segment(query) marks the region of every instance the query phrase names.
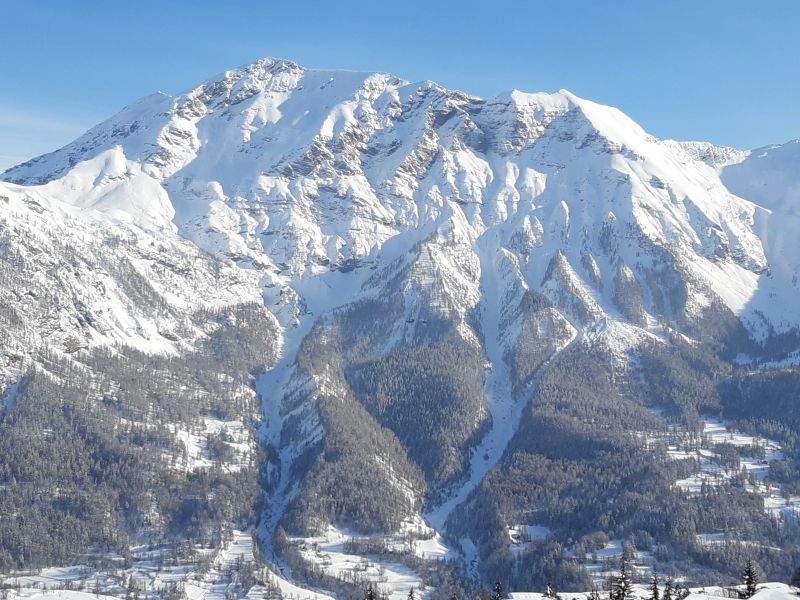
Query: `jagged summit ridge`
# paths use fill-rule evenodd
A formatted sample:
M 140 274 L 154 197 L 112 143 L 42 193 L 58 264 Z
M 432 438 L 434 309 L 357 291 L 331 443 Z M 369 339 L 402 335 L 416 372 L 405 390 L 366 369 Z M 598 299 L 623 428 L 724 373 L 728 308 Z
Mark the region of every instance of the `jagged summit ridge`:
M 617 262 L 647 264 L 646 260 L 628 255 L 630 246 L 609 245 L 609 234 L 631 240 L 631 234 L 679 256 L 706 297 L 710 287 L 733 312 L 741 313 L 767 263 L 752 225 L 757 207 L 730 194 L 715 175 L 704 169 L 703 151 L 656 140 L 619 110 L 584 100 L 565 90 L 550 94 L 509 91 L 487 101 L 428 82 L 412 84 L 384 73 L 309 70 L 289 61 L 267 58 L 219 75 L 176 97 L 157 94 L 138 101 L 63 149 L 8 170 L 2 177 L 19 183 L 40 184 L 63 176 L 80 162 L 102 156 L 93 181 L 117 178 L 120 164 L 135 163 L 123 177 L 147 188 L 148 178 L 168 193 L 169 203 L 159 199 L 153 208 L 134 201 L 126 208 L 119 202 L 94 202 L 93 207 L 119 215 L 127 210 L 134 222 L 160 228 L 177 227 L 181 234 L 215 255 L 260 268 L 273 285 L 289 285 L 304 273 L 320 273 L 373 256 L 392 237 L 449 219 L 454 211 L 463 215 L 474 239 L 498 224 L 515 243 L 541 228 L 538 239 L 525 242 L 539 247 L 543 257 L 528 267 L 539 282 L 554 251 L 565 251 L 573 265 L 590 255 L 598 266 L 604 253 L 607 266 L 599 271 L 613 273 Z M 716 285 L 732 276 L 740 290 Z M 606 238 L 601 242 L 596 229 L 602 222 Z

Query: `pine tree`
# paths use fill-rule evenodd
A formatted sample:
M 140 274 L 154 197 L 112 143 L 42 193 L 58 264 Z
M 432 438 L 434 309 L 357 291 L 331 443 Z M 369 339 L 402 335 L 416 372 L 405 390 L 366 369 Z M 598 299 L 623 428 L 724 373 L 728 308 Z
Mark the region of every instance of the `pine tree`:
M 797 588 L 800 588 L 800 566 L 798 566 L 798 567 L 794 572 L 790 581 L 790 585 Z
M 504 595 L 502 586 L 499 580 L 496 582 L 494 592 L 491 597 L 491 600 L 504 600 Z
M 597 588 L 593 585 L 589 596 L 589 600 L 601 600 L 600 594 Z
M 377 600 L 377 595 L 374 588 L 372 584 L 370 583 L 367 587 L 365 591 L 365 597 L 364 595 L 365 600 Z
M 671 578 L 666 578 L 665 586 L 662 600 L 673 600 L 673 583 Z
M 414 590 L 413 586 L 412 586 L 409 591 L 407 598 L 407 600 L 415 600 Z
M 756 572 L 755 566 L 751 559 L 748 559 L 743 573 L 743 583 L 745 586 L 745 597 L 748 598 L 752 597 L 756 592 L 758 581 L 758 576 Z
M 651 580 L 651 589 L 650 600 L 660 600 L 659 585 L 659 580 L 658 576 L 654 574 Z
M 552 586 L 550 581 L 548 581 L 546 585 L 546 590 L 544 594 L 545 597 L 550 598 L 556 600 L 560 599 L 559 598 L 558 594 L 555 592 Z
M 623 553 L 620 565 L 620 576 L 614 579 L 611 596 L 613 600 L 630 600 L 632 597 L 632 582 L 627 553 Z
M 610 575 L 607 579 L 605 583 L 605 590 L 608 591 L 608 600 L 615 600 L 616 596 L 616 579 L 617 579 L 615 575 Z

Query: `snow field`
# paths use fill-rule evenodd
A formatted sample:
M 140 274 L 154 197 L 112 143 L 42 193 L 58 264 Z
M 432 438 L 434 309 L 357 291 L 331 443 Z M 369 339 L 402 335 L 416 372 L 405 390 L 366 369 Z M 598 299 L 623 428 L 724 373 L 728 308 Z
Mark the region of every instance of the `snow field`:
M 375 584 L 380 593 L 386 593 L 391 600 L 405 600 L 412 587 L 419 598 L 427 595 L 424 585 L 420 577 L 413 569 L 386 557 L 362 556 L 346 552 L 345 545 L 348 541 L 359 538 L 331 526 L 324 535 L 306 538 L 292 538 L 291 541 L 297 545 L 301 554 L 306 561 L 318 566 L 328 575 L 352 583 L 363 585 L 370 583 Z M 437 546 L 430 546 L 437 552 Z
M 101 596 L 125 598 L 132 589 L 144 600 L 153 600 L 172 586 L 184 591 L 188 600 L 228 600 L 232 597 L 254 600 L 266 600 L 275 596 L 268 587 L 259 584 L 244 588 L 246 573 L 256 568 L 252 532 L 248 530 L 234 530 L 230 539 L 220 548 L 195 548 L 192 557 L 171 560 L 169 549 L 133 548 L 132 553 L 132 564 L 126 569 L 122 557 L 112 556 L 106 557 L 111 566 L 101 571 L 85 566 L 44 569 L 36 572 L 11 574 L 2 581 L 8 587 L 20 588 L 10 590 L 10 597 L 22 600 L 87 600 Z M 266 568 L 258 575 L 272 586 L 279 589 L 285 600 L 333 600 L 329 595 L 300 587 L 288 581 L 277 572 Z
M 240 420 L 225 421 L 205 416 L 199 429 L 195 430 L 190 430 L 181 425 L 175 424 L 166 425 L 184 447 L 185 451 L 183 462 L 178 468 L 186 472 L 209 468 L 213 466 L 217 460 L 212 454 L 209 443 L 213 440 L 224 445 L 230 452 L 229 458 L 222 463 L 222 469 L 227 472 L 237 472 L 250 463 L 254 456 L 254 451 L 255 440 Z

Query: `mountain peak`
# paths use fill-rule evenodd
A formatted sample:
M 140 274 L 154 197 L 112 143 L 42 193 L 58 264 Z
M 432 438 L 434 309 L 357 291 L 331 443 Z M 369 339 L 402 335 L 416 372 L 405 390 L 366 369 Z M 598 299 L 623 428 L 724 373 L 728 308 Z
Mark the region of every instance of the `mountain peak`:
M 673 245 L 699 253 L 704 261 L 733 261 L 737 268 L 761 270 L 765 258 L 747 220 L 754 207 L 734 201 L 713 173 L 701 170 L 686 151 L 656 140 L 620 110 L 584 99 L 564 89 L 551 93 L 529 93 L 513 89 L 486 101 L 447 89 L 432 81 L 410 84 L 385 73 L 304 69 L 290 60 L 264 58 L 219 75 L 177 97 L 158 94 L 139 100 L 63 149 L 7 171 L 2 178 L 19 183 L 45 183 L 61 179 L 80 164 L 107 155 L 84 172 L 107 171 L 107 165 L 126 166 L 108 173 L 107 180 L 136 182 L 136 187 L 167 190 L 157 201 L 160 228 L 171 219 L 180 232 L 207 251 L 285 272 L 287 278 L 366 258 L 399 232 L 443 225 L 440 221 L 455 211 L 473 239 L 499 223 L 513 231 L 514 243 L 537 244 L 566 253 L 571 264 L 581 261 L 580 251 L 611 252 L 593 231 L 610 211 L 619 217 L 616 226 L 637 231 L 656 245 Z M 109 215 L 140 210 L 142 202 L 121 200 L 116 191 L 112 201 L 101 197 L 82 207 L 113 207 Z M 608 256 L 609 266 L 626 250 L 618 249 Z M 148 224 L 153 220 L 132 214 L 133 223 Z M 713 267 L 702 261 L 698 277 Z M 525 227 L 515 231 L 527 210 Z M 737 301 L 730 308 L 740 311 L 744 303 Z M 74 193 L 64 198 L 75 205 Z M 624 258 L 635 267 L 634 255 Z

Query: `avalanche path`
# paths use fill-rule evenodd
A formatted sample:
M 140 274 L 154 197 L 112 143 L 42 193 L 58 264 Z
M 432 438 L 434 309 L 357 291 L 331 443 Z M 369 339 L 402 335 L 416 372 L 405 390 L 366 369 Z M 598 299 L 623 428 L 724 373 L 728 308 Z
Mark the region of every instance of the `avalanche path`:
M 259 528 L 259 536 L 265 549 L 272 549 L 272 540 L 280 519 L 296 491 L 290 485 L 289 473 L 295 456 L 286 450 L 282 451 L 280 442 L 284 416 L 281 414 L 284 392 L 294 372 L 296 356 L 301 343 L 313 324 L 313 318 L 304 317 L 296 328 L 286 327 L 283 332 L 277 361 L 273 367 L 257 379 L 256 388 L 261 400 L 264 419 L 261 434 L 265 443 L 280 451 L 277 481 L 274 490 L 265 506 L 262 523 Z
M 482 297 L 480 311 L 486 353 L 490 363 L 484 388 L 491 419 L 491 427 L 471 453 L 467 480 L 454 490 L 443 503 L 428 510 L 424 515 L 426 522 L 437 531 L 442 531 L 449 516 L 481 482 L 492 468 L 496 466 L 518 428 L 523 409 L 528 405 L 523 399 L 532 399 L 535 395 L 542 375 L 551 361 L 575 340 L 575 335 L 550 357 L 540 368 L 523 394 L 516 399 L 512 393 L 509 368 L 503 357 L 503 346 L 501 342 L 500 321 L 502 302 L 500 291 L 502 287 L 495 261 L 499 253 L 497 246 L 491 247 L 487 244 L 481 244 L 479 239 Z

